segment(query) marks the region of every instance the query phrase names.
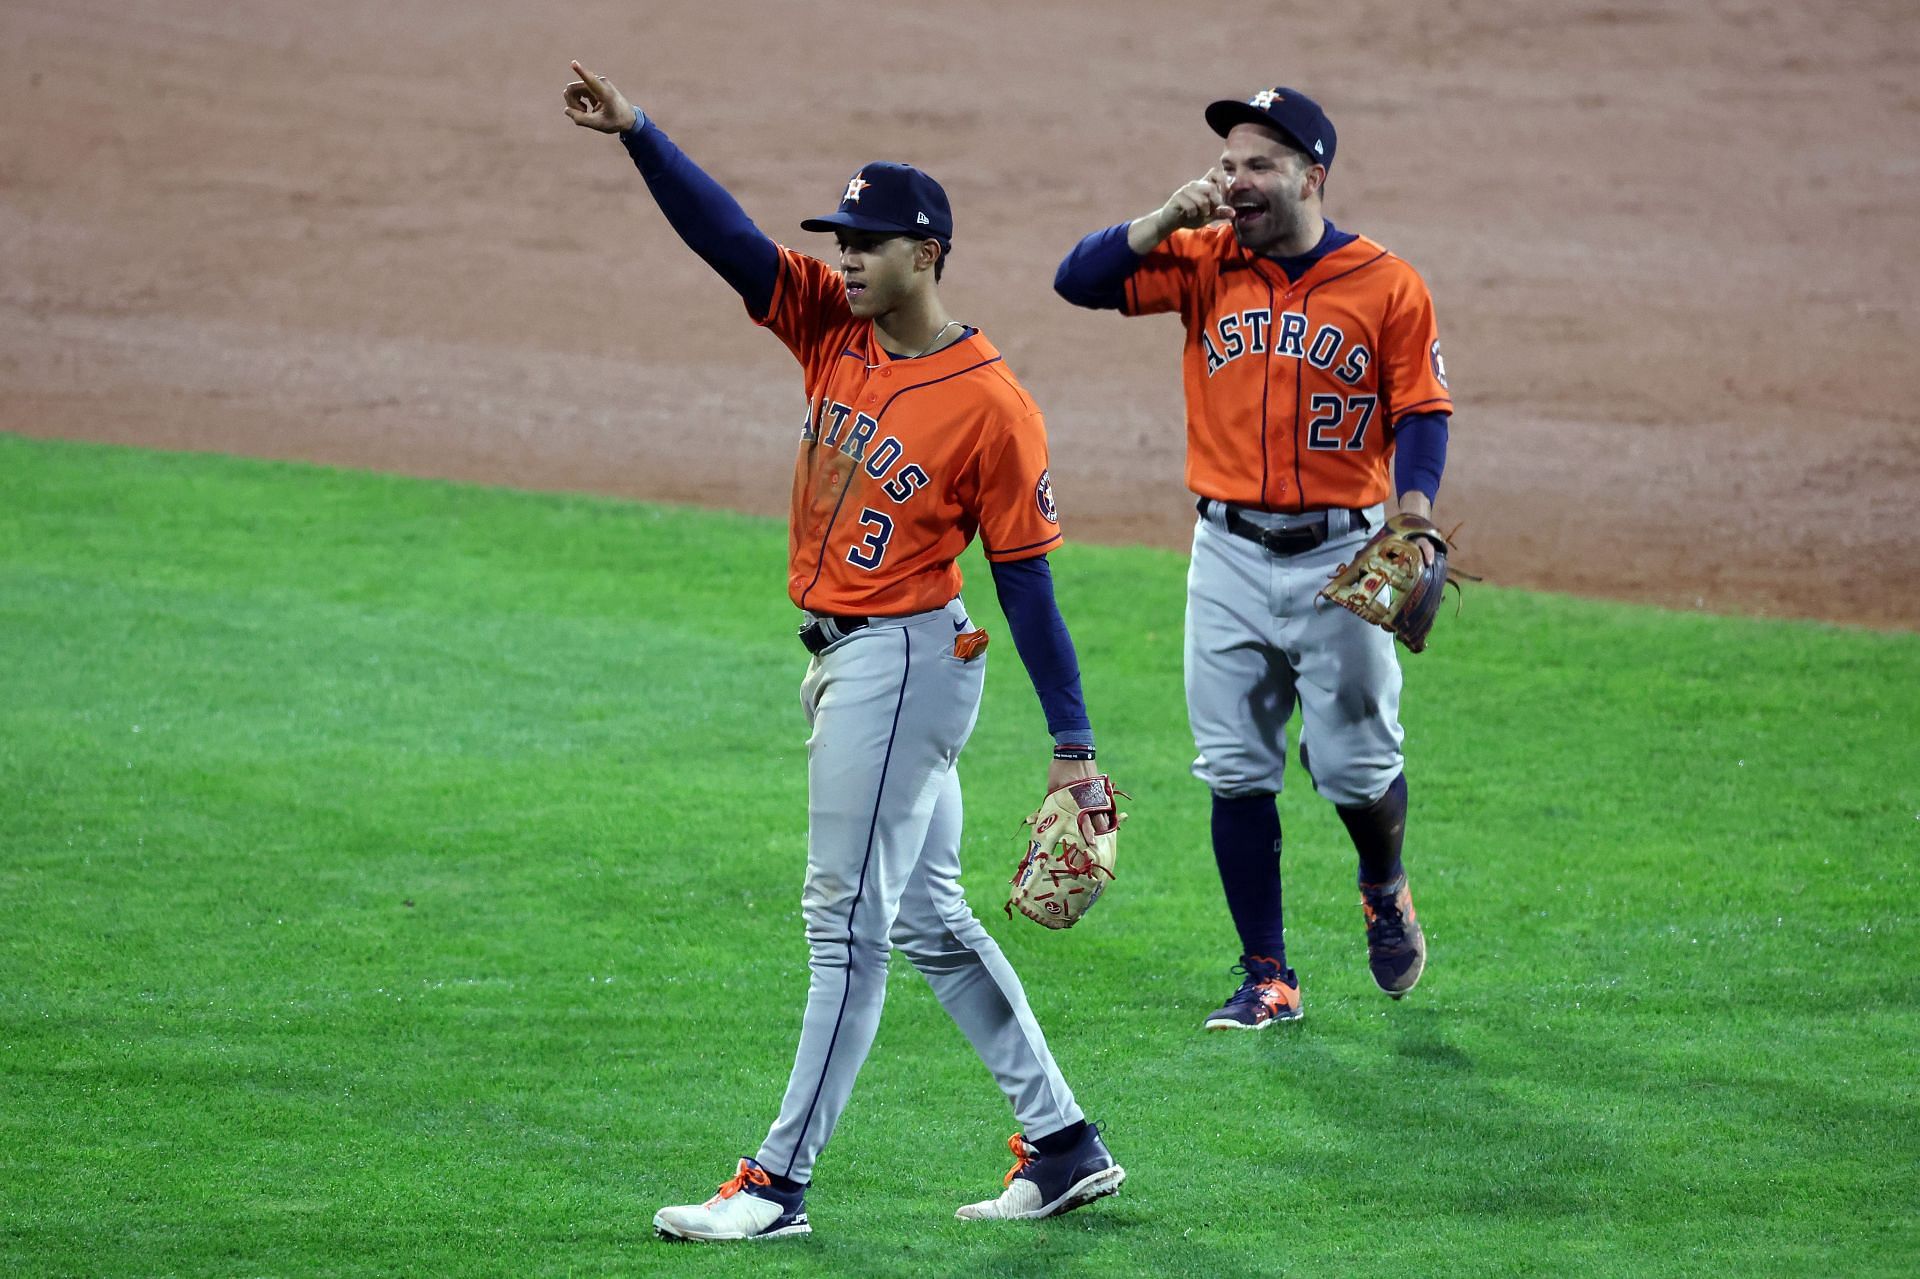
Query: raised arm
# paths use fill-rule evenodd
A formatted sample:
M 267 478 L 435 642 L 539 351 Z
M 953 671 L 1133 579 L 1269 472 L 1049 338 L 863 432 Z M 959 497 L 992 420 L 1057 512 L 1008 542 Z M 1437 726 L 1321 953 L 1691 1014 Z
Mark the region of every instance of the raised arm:
M 1177 229 L 1202 226 L 1233 215 L 1225 202 L 1225 181 L 1217 170 L 1180 187 L 1159 210 L 1086 236 L 1058 267 L 1054 284 L 1057 294 L 1074 305 L 1097 309 L 1124 309 L 1126 284 L 1144 258 Z
M 678 148 L 659 126 L 633 107 L 612 83 L 575 62 L 570 65 L 580 79 L 566 87 L 566 115 L 579 126 L 619 136 L 668 222 L 680 237 L 740 295 L 755 319 L 765 319 L 779 271 L 779 247 L 753 224 L 735 199 Z
M 1219 169 L 1212 169 L 1205 175 L 1179 187 L 1160 208 L 1131 222 L 1127 234 L 1128 245 L 1139 256 L 1148 254 L 1176 230 L 1202 227 L 1216 221 L 1230 220 L 1234 214 L 1226 199 L 1227 181 Z

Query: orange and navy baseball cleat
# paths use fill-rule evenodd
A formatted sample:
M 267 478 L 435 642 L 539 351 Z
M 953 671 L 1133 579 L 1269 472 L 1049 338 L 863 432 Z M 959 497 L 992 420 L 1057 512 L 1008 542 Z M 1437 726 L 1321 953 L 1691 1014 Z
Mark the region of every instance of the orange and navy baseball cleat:
M 811 1230 L 804 1202 L 805 1188 L 786 1193 L 772 1186 L 769 1174 L 754 1160 L 742 1158 L 735 1176 L 721 1185 L 717 1193 L 702 1204 L 663 1207 L 652 1221 L 661 1238 L 700 1241 L 763 1239 L 809 1234 Z
M 996 1198 L 962 1206 L 955 1214 L 961 1220 L 1036 1219 L 1058 1215 L 1118 1191 L 1127 1174 L 1108 1151 L 1097 1126 L 1090 1123 L 1073 1149 L 1054 1155 L 1044 1155 L 1019 1132 L 1007 1141 L 1017 1160 L 1004 1179 L 1005 1190 Z
M 1423 931 L 1417 920 L 1404 871 L 1389 883 L 1376 885 L 1360 884 L 1361 901 L 1366 925 L 1369 967 L 1379 988 L 1396 1000 L 1414 988 L 1422 974 L 1427 955 Z
M 1296 1021 L 1302 1018 L 1303 1010 L 1297 977 L 1291 968 L 1283 970 L 1275 960 L 1258 955 L 1245 955 L 1232 971 L 1245 974 L 1241 985 L 1222 1007 L 1211 1013 L 1203 1025 L 1206 1030 L 1259 1030 L 1278 1022 Z

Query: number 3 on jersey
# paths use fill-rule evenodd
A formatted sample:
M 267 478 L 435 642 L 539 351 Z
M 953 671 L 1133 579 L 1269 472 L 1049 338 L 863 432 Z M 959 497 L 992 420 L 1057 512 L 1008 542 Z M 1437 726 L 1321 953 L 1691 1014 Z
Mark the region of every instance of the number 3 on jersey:
M 846 557 L 849 562 L 860 568 L 870 571 L 878 567 L 883 560 L 887 545 L 893 533 L 894 525 L 892 519 L 883 513 L 870 508 L 864 508 L 861 513 L 861 527 L 868 530 L 861 544 L 850 548 Z

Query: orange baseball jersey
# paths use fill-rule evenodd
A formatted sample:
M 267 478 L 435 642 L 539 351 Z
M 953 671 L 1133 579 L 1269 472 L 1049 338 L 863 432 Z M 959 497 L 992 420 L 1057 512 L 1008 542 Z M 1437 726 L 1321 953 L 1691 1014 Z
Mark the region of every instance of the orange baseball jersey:
M 1277 511 L 1367 507 L 1391 497 L 1392 425 L 1412 412 L 1451 412 L 1432 301 L 1423 281 L 1408 264 L 1364 236 L 1330 252 L 1294 282 L 1276 264 L 1240 247 L 1229 224 L 1175 232 L 1144 258 L 1126 284 L 1124 313 L 1132 315 L 1179 311 L 1187 328 L 1184 366 L 1188 435 L 1186 483 L 1198 496 Z
M 808 409 L 801 433 L 791 505 L 789 594 L 796 606 L 823 614 L 897 616 L 940 608 L 960 593 L 961 575 L 955 559 L 978 532 L 990 562 L 1012 561 L 1045 554 L 1063 541 L 1049 478 L 1042 414 L 993 346 L 976 333 L 924 358 L 894 361 L 878 347 L 872 321 L 854 318 L 848 306 L 843 275 L 821 261 L 781 247 L 778 279 L 764 324 L 788 346 L 804 370 Z

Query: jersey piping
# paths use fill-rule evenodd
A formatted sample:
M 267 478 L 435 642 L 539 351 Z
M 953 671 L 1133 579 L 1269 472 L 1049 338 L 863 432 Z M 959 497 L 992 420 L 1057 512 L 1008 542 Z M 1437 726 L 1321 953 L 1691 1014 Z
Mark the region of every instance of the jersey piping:
M 1270 455 L 1270 443 L 1269 396 L 1272 377 L 1271 371 L 1274 343 L 1269 341 L 1263 364 L 1266 371 L 1262 379 L 1261 398 L 1261 422 L 1262 466 L 1260 492 L 1263 506 L 1265 504 L 1269 481 Z M 1247 269 L 1254 270 L 1266 287 L 1269 315 L 1275 310 L 1273 281 L 1266 273 L 1258 271 L 1255 263 L 1247 262 Z M 1297 408 L 1296 404 L 1296 436 L 1297 432 Z
M 801 598 L 800 607 L 805 608 L 825 569 L 827 558 L 827 547 L 851 486 L 842 487 L 836 500 L 834 510 L 823 529 L 817 551 L 815 572 Z M 882 421 L 895 402 L 908 393 L 955 379 L 1001 362 L 1004 356 L 996 355 L 952 373 L 920 383 L 900 388 L 890 395 L 874 416 L 876 423 Z M 865 361 L 863 357 L 852 351 L 844 351 L 842 355 Z M 816 440 L 810 447 L 821 447 Z
M 1306 378 L 1296 376 L 1295 385 L 1296 392 L 1293 426 L 1295 488 L 1299 496 L 1299 504 L 1302 509 L 1314 509 L 1308 498 L 1302 465 L 1302 441 L 1300 435 L 1301 401 L 1306 389 Z M 1303 314 L 1314 294 L 1323 287 L 1339 280 L 1359 273 L 1390 257 L 1389 251 L 1384 250 L 1365 261 L 1316 283 L 1307 289 L 1300 302 Z M 1266 496 L 1263 459 L 1262 498 Z M 1272 285 L 1269 280 L 1270 307 Z M 1269 361 L 1272 353 L 1270 344 Z

